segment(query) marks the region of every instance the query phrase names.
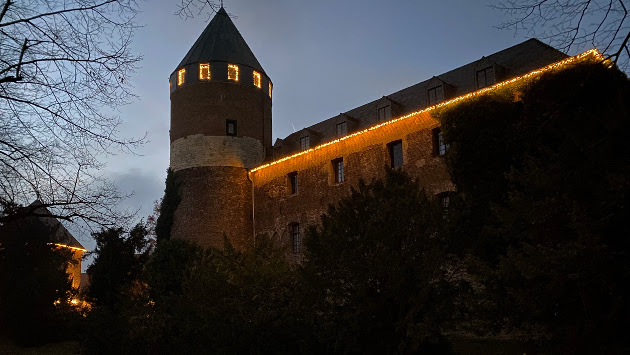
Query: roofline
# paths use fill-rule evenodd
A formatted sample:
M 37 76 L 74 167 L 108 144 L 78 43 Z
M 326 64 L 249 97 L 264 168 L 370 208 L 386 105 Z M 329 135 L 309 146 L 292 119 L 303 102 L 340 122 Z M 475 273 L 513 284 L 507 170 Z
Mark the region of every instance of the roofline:
M 46 243 L 49 245 L 54 245 L 58 247 L 66 248 L 74 250 L 79 250 L 83 252 L 87 252 L 87 249 L 86 249 L 82 247 L 78 247 L 70 246 L 65 244 L 57 243 Z
M 469 93 L 405 115 L 367 128 L 362 130 L 319 145 L 313 148 L 308 149 L 263 165 L 251 169 L 250 172 L 254 172 L 297 157 L 342 141 L 399 121 L 449 105 L 469 98 L 489 92 L 510 84 L 517 82 L 562 66 L 565 66 L 585 57 L 592 55 L 603 62 L 608 60 L 595 48 L 582 53 L 548 65 L 532 71 L 528 73 L 496 84 L 489 87 L 483 88 Z

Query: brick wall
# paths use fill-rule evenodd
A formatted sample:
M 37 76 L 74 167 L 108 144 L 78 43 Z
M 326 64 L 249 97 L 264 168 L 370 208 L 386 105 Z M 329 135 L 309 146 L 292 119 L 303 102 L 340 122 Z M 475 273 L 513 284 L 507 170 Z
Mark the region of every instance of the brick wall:
M 227 235 L 235 247 L 241 250 L 253 245 L 252 206 L 252 183 L 248 178 L 246 169 L 237 167 L 197 167 L 177 171 L 174 175 L 177 181 L 181 182 L 180 191 L 181 201 L 174 215 L 174 221 L 171 234 L 173 238 L 179 238 L 194 242 L 204 247 L 224 248 L 223 232 Z
M 340 198 L 349 194 L 351 186 L 356 186 L 361 178 L 368 182 L 373 178 L 383 178 L 385 174 L 385 166 L 391 164 L 387 144 L 402 139 L 403 149 L 403 170 L 418 178 L 420 184 L 429 195 L 454 189 L 447 172 L 442 158 L 434 155 L 434 146 L 432 129 L 439 125 L 427 112 L 410 118 L 386 125 L 266 167 L 250 173 L 255 185 L 255 212 L 256 234 L 266 233 L 290 251 L 292 242 L 289 230 L 289 223 L 299 223 L 302 230 L 308 225 L 319 223 L 321 214 L 327 211 L 327 205 L 337 203 Z M 335 184 L 332 160 L 343 157 L 345 174 L 345 182 Z M 291 194 L 291 187 L 287 175 L 293 172 L 298 172 L 299 187 L 297 194 Z M 299 255 L 292 257 L 299 259 Z

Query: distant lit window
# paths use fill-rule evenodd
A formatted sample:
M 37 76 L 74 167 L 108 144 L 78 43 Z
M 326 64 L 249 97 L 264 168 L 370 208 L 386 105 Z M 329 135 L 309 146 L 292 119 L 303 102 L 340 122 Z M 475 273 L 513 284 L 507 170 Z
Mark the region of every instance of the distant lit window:
M 270 81 L 268 85 L 269 93 L 269 97 L 272 98 L 272 84 Z
M 226 120 L 226 135 L 231 136 L 237 136 L 237 121 L 235 120 Z
M 437 128 L 433 130 L 434 152 L 434 154 L 440 156 L 445 154 L 448 149 L 450 145 L 446 143 L 445 138 L 444 140 L 443 132 L 438 128 Z
M 301 241 L 300 228 L 299 223 L 294 223 L 290 224 L 290 231 L 292 243 L 293 248 L 292 249 L 294 254 L 298 254 L 301 253 Z
M 255 71 L 253 73 L 253 82 L 255 87 L 261 88 L 261 74 Z
M 388 144 L 388 146 L 390 157 L 390 166 L 393 168 L 397 168 L 403 165 L 403 158 L 402 141 L 398 141 L 392 142 Z
M 391 119 L 391 106 L 387 105 L 389 106 L 385 106 L 378 109 L 378 120 L 379 122 L 383 122 L 388 120 Z
M 199 76 L 200 80 L 210 80 L 211 78 L 210 68 L 210 64 L 207 63 L 203 63 L 199 65 Z
M 301 150 L 306 150 L 310 148 L 310 135 L 309 137 L 308 135 L 301 138 L 300 141 Z
M 287 175 L 289 180 L 289 182 L 291 189 L 291 194 L 297 194 L 298 192 L 298 176 L 297 172 L 292 172 Z
M 178 76 L 177 85 L 180 86 L 184 84 L 185 80 L 185 74 L 186 70 L 183 68 L 178 71 Z
M 440 85 L 435 87 L 428 90 L 428 106 L 432 106 L 444 100 L 443 87 L 444 86 Z
M 336 133 L 338 137 L 344 136 L 347 135 L 347 123 L 345 120 L 344 122 L 338 123 L 336 126 Z
M 494 84 L 494 70 L 492 66 L 479 70 L 478 70 L 476 75 L 477 79 L 477 88 L 479 88 L 480 89 L 491 85 Z
M 230 64 L 228 66 L 228 80 L 232 80 L 237 81 L 239 80 L 239 70 L 238 65 Z
M 344 165 L 343 158 L 339 158 L 332 161 L 334 172 L 334 179 L 335 183 L 340 183 L 344 181 L 345 180 L 344 173 Z

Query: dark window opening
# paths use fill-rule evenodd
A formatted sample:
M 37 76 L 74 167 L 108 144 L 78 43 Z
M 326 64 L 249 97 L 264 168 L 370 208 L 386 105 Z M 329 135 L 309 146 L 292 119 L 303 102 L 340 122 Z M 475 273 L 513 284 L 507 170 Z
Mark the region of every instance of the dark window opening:
M 440 202 L 442 210 L 442 215 L 443 219 L 447 219 L 449 210 L 450 203 L 450 199 L 452 192 L 443 192 L 438 195 Z
M 383 122 L 388 120 L 391 119 L 391 106 L 387 105 L 389 106 L 385 106 L 378 109 L 378 120 L 379 122 Z
M 332 161 L 334 172 L 334 179 L 335 183 L 340 183 L 344 181 L 345 180 L 344 171 L 344 165 L 343 158 L 339 158 Z
M 231 136 L 236 136 L 237 134 L 237 121 L 235 120 L 226 120 L 226 135 Z
M 290 225 L 290 231 L 292 243 L 292 249 L 294 254 L 298 254 L 301 253 L 301 239 L 300 232 L 299 223 L 293 223 L 291 224 Z
M 435 87 L 428 90 L 428 106 L 432 106 L 444 100 L 443 87 L 442 85 Z
M 297 194 L 298 190 L 298 176 L 297 172 L 293 172 L 288 174 L 288 178 L 290 183 L 291 189 L 291 194 Z
M 338 123 L 336 126 L 336 132 L 338 137 L 345 136 L 347 133 L 347 123 L 345 120 L 344 122 Z
M 440 156 L 444 155 L 450 146 L 445 140 L 443 134 L 443 133 L 439 128 L 433 130 L 434 153 L 434 155 Z
M 310 136 L 305 136 L 301 138 L 300 141 L 301 150 L 306 150 L 310 148 Z
M 403 158 L 402 141 L 398 141 L 392 142 L 388 144 L 389 151 L 390 157 L 390 164 L 392 168 L 397 168 L 403 165 Z
M 477 80 L 477 88 L 479 89 L 492 85 L 494 82 L 494 70 L 492 66 L 479 70 L 478 70 L 476 74 Z

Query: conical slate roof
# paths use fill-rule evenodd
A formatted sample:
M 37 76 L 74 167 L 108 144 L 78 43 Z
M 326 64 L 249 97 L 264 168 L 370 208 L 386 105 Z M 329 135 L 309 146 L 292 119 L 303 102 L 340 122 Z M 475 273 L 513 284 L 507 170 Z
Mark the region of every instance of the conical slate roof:
M 248 66 L 253 68 L 260 72 L 264 72 L 262 67 L 243 38 L 223 7 L 221 8 L 210 22 L 181 62 L 177 68 L 190 64 L 215 61 L 226 62 Z

